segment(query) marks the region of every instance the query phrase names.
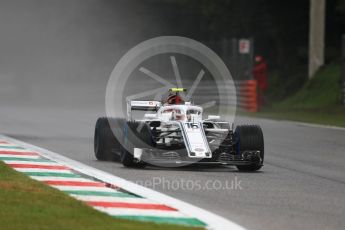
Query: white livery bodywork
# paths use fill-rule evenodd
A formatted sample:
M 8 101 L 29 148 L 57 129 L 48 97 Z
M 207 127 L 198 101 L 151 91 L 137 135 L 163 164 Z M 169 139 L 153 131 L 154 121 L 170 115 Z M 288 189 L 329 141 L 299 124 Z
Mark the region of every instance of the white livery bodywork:
M 173 105 L 167 104 L 163 104 L 158 101 L 127 101 L 127 120 L 133 120 L 132 115 L 132 110 L 137 110 L 146 111 L 144 118 L 139 120 L 142 122 L 150 122 L 155 121 L 160 122 L 160 129 L 164 130 L 168 126 L 178 127 L 180 131 L 189 157 L 192 158 L 212 158 L 212 152 L 207 141 L 203 124 L 203 108 L 199 106 L 194 105 L 190 102 L 186 102 L 182 104 Z M 167 145 L 169 141 L 173 141 L 174 137 L 170 139 L 168 135 L 164 140 Z M 221 129 L 220 127 L 218 131 L 225 133 L 229 131 L 228 129 Z M 218 119 L 221 117 L 210 115 L 211 119 Z

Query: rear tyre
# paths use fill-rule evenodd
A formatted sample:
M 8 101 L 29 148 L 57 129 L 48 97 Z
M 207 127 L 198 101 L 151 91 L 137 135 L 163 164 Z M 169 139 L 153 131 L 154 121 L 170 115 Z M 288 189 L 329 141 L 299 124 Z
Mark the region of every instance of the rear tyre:
M 97 120 L 95 128 L 94 141 L 94 151 L 95 155 L 98 160 L 107 161 L 119 161 L 120 159 L 119 155 L 120 149 L 121 144 L 115 136 L 111 128 L 121 136 L 124 119 L 118 118 L 110 118 L 102 117 Z
M 237 153 L 242 155 L 243 151 L 260 151 L 260 155 L 261 161 L 257 163 L 255 163 L 248 165 L 241 165 L 237 166 L 238 170 L 241 171 L 256 171 L 260 169 L 261 169 L 264 159 L 264 140 L 262 130 L 259 125 L 240 125 L 242 126 L 237 126 L 235 132 L 235 137 L 237 142 L 236 145 Z
M 146 162 L 135 162 L 133 155 L 134 148 L 151 148 L 154 146 L 154 142 L 152 132 L 150 127 L 147 123 L 141 122 L 134 122 L 130 121 L 125 123 L 124 131 L 124 135 L 123 142 L 121 148 L 121 160 L 122 164 L 126 167 L 141 167 L 141 168 L 146 166 Z

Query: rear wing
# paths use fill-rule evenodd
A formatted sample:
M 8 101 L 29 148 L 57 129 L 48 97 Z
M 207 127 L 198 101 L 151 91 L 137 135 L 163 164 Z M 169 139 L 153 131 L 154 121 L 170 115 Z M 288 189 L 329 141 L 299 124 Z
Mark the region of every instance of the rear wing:
M 127 119 L 132 120 L 132 112 L 133 110 L 142 111 L 153 111 L 157 112 L 160 107 L 161 107 L 162 103 L 159 101 L 127 101 Z

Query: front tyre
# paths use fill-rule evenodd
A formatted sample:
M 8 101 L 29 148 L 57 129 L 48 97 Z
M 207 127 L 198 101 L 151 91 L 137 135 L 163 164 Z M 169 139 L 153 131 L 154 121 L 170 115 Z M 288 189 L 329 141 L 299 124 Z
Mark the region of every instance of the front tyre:
M 261 160 L 258 162 L 253 163 L 248 165 L 238 165 L 237 167 L 239 171 L 256 171 L 260 169 L 261 169 L 264 159 L 264 139 L 262 130 L 260 126 L 256 125 L 240 125 L 242 126 L 237 126 L 235 132 L 235 137 L 237 142 L 236 144 L 237 154 L 241 154 L 245 151 L 260 151 L 260 156 Z
M 135 162 L 133 155 L 134 148 L 151 148 L 154 146 L 154 142 L 153 137 L 150 126 L 146 123 L 142 122 L 135 122 L 129 121 L 125 123 L 124 131 L 124 135 L 123 142 L 121 148 L 121 160 L 122 164 L 126 167 L 145 167 L 147 163 L 143 162 Z
M 117 132 L 121 133 L 124 121 L 124 119 L 114 118 L 100 117 L 97 121 L 95 126 L 94 141 L 94 150 L 95 156 L 97 160 L 108 161 L 114 161 L 119 160 L 119 154 L 116 153 L 120 151 L 120 143 L 113 133 L 111 127 Z

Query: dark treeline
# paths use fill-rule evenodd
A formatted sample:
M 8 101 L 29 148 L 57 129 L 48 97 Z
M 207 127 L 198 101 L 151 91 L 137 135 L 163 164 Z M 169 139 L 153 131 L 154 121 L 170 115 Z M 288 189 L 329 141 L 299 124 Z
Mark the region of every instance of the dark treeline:
M 226 39 L 246 37 L 251 37 L 255 39 L 255 53 L 263 55 L 267 59 L 271 71 L 275 73 L 280 78 L 285 79 L 281 81 L 287 93 L 290 93 L 298 88 L 307 78 L 308 46 L 309 18 L 309 0 L 293 0 L 287 1 L 265 0 L 219 0 L 215 1 L 205 0 L 149 0 L 153 7 L 155 14 L 160 15 L 160 19 L 169 25 L 163 33 L 187 36 L 202 41 L 209 40 Z M 345 33 L 345 0 L 327 0 L 326 37 L 326 62 L 335 61 L 340 55 L 340 42 L 341 34 Z
M 59 82 L 63 79 L 77 82 L 84 79 L 97 81 L 100 77 L 106 79 L 116 63 L 123 54 L 138 43 L 150 38 L 165 35 L 176 35 L 189 37 L 201 41 L 213 41 L 236 38 L 250 37 L 255 39 L 255 53 L 263 55 L 267 60 L 271 76 L 277 76 L 281 88 L 288 93 L 298 89 L 306 79 L 307 68 L 309 16 L 309 0 L 292 0 L 288 1 L 266 0 L 129 0 L 73 0 L 69 1 L 47 0 L 0 0 L 0 52 L 0 79 L 20 81 L 26 80 L 28 84 L 22 83 L 25 87 L 31 82 L 44 80 L 51 81 L 55 79 Z M 336 60 L 339 56 L 341 34 L 345 33 L 345 0 L 327 0 L 326 43 L 326 58 L 328 62 Z

